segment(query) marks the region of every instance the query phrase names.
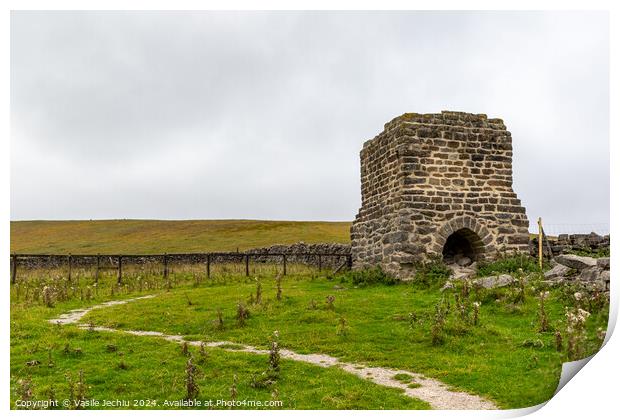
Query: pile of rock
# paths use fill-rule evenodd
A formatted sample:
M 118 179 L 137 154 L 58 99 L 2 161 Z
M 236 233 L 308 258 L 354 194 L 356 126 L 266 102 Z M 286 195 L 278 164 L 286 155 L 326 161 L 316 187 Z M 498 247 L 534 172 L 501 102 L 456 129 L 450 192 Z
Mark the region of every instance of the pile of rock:
M 589 234 L 561 234 L 556 238 L 548 238 L 549 246 L 543 246 L 543 254 L 548 257 L 551 251 L 554 257 L 561 254 L 570 254 L 575 251 L 595 251 L 605 249 L 609 249 L 610 245 L 610 235 L 600 235 L 593 232 Z M 538 255 L 538 237 L 533 237 L 530 241 L 530 253 L 533 257 Z
M 595 259 L 596 258 L 567 254 L 555 257 L 553 268 L 544 274 L 545 280 L 550 283 L 571 282 L 579 282 L 595 290 L 605 291 L 609 291 L 610 275 L 610 261 L 609 257 Z
M 475 276 L 477 271 L 477 263 L 472 261 L 469 257 L 467 257 L 460 255 L 462 256 L 457 256 L 453 259 L 451 264 L 447 264 L 450 269 L 452 270 L 452 274 L 451 278 L 456 280 L 461 279 L 465 279 L 470 278 Z
M 610 257 L 598 258 L 587 257 L 569 254 L 564 254 L 556 257 L 552 262 L 553 266 L 552 269 L 544 273 L 545 282 L 552 284 L 577 282 L 592 290 L 603 291 L 609 291 L 610 275 Z M 487 289 L 509 286 L 519 282 L 513 276 L 506 274 L 499 274 L 501 275 L 489 276 L 473 280 L 474 285 Z M 453 272 L 451 279 L 455 280 L 464 279 L 475 277 L 476 271 L 476 262 L 470 265 L 454 263 L 449 266 Z

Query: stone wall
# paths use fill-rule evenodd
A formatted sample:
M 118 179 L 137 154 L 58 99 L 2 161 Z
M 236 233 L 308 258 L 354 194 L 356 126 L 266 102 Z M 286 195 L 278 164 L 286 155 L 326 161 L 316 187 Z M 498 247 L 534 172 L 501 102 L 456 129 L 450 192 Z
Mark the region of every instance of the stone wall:
M 319 266 L 319 256 L 310 254 L 340 254 L 340 256 L 322 256 L 320 263 L 321 267 L 327 269 L 336 268 L 350 257 L 351 248 L 349 244 L 328 243 L 308 244 L 303 242 L 285 245 L 278 244 L 262 248 L 253 248 L 244 252 L 250 254 L 279 254 L 270 256 L 260 255 L 250 257 L 250 262 L 282 264 L 282 254 L 287 254 L 287 263 L 298 263 Z M 19 257 L 18 267 L 31 269 L 40 268 L 59 268 L 68 266 L 68 255 L 44 255 L 33 257 Z M 188 254 L 171 254 L 167 256 L 169 265 L 188 264 L 204 264 L 206 260 L 206 254 Z M 123 265 L 163 265 L 163 255 L 152 256 L 123 256 Z M 224 252 L 210 255 L 212 264 L 227 263 L 244 263 L 244 254 Z M 71 263 L 73 268 L 91 268 L 96 266 L 97 262 L 96 256 L 85 256 L 73 255 Z M 115 268 L 118 264 L 118 256 L 100 256 L 100 267 Z
M 610 245 L 610 235 L 601 236 L 593 232 L 589 234 L 561 234 L 554 238 L 548 238 L 550 248 L 543 242 L 543 252 L 546 257 L 549 257 L 549 248 L 554 256 L 562 254 L 569 254 L 573 251 L 597 251 L 603 249 L 609 249 Z M 535 237 L 530 240 L 530 253 L 533 257 L 538 255 L 538 238 Z
M 351 229 L 353 267 L 357 269 L 379 265 L 386 271 L 403 279 L 411 278 L 415 271 L 415 263 L 433 256 L 443 256 L 446 260 L 465 256 L 477 261 L 494 255 L 498 251 L 528 251 L 528 221 L 524 209 L 512 188 L 512 138 L 501 119 L 489 119 L 484 115 L 445 111 L 440 114 L 405 114 L 390 121 L 379 135 L 365 143 L 360 154 L 361 164 L 362 205 Z

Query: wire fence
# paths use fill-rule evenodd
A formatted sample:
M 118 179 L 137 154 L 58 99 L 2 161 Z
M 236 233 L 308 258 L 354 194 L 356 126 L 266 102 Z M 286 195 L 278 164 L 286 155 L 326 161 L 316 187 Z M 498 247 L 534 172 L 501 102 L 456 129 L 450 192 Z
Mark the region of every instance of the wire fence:
M 543 220 L 543 226 L 547 235 L 556 236 L 563 234 L 588 234 L 593 232 L 599 235 L 607 235 L 610 231 L 610 222 L 586 223 L 579 224 L 571 223 L 549 223 Z

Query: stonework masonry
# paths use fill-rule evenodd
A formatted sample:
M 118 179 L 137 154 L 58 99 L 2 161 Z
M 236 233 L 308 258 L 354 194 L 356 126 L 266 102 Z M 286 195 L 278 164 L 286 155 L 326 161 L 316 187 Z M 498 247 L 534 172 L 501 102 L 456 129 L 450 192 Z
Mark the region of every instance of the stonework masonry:
M 512 136 L 501 119 L 489 119 L 486 115 L 444 111 L 439 114 L 422 114 L 408 113 L 389 121 L 379 135 L 365 143 L 360 154 L 362 205 L 351 228 L 353 267 L 357 269 L 378 266 L 402 279 L 410 279 L 415 273 L 416 263 L 438 256 L 449 262 L 466 257 L 474 261 L 487 259 L 503 251 L 527 252 L 529 243 L 528 222 L 524 208 L 512 188 Z

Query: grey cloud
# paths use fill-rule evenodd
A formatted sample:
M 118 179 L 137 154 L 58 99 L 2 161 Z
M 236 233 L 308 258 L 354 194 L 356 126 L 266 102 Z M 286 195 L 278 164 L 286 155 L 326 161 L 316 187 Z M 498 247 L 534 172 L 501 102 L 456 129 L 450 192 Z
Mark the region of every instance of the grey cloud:
M 437 112 L 445 108 L 480 113 L 503 118 L 513 134 L 515 186 L 532 220 L 540 215 L 550 223 L 608 223 L 609 219 L 609 102 L 608 14 L 598 12 L 19 12 L 11 15 L 11 219 L 130 218 L 249 218 L 352 220 L 359 206 L 359 151 L 363 142 L 377 134 L 385 122 L 405 112 Z

